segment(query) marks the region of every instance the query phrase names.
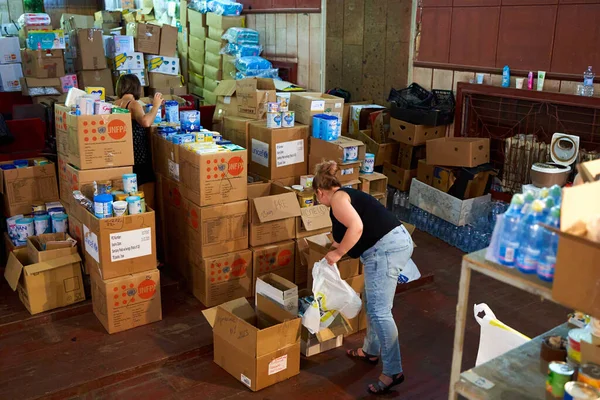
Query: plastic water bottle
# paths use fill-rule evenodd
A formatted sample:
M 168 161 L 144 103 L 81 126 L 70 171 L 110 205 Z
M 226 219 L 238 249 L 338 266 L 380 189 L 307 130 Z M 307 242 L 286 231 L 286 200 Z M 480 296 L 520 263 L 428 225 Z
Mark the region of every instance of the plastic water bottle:
M 528 191 L 523 194 L 523 198 L 524 202 L 523 206 L 521 209 L 521 215 L 525 215 L 528 214 L 531 208 L 531 205 L 536 198 L 536 197 L 533 191 Z
M 537 274 L 540 279 L 545 281 L 552 282 L 554 277 L 554 272 L 556 261 L 559 237 L 557 233 L 544 228 L 542 233 L 543 243 L 537 267 Z M 550 212 L 550 214 L 546 220 L 546 225 L 558 229 L 560 225 L 560 207 L 553 207 Z
M 399 217 L 401 204 L 401 192 L 398 190 L 396 190 L 393 196 L 393 207 L 392 209 L 394 214 Z
M 503 216 L 503 224 L 500 233 L 500 238 L 498 247 L 498 259 L 501 264 L 510 267 L 514 267 L 516 254 L 519 247 L 519 224 L 522 217 L 521 212 L 524 205 L 524 196 L 519 194 L 513 196 L 510 207 Z
M 532 203 L 530 213 L 525 216 L 521 221 L 519 225 L 519 236 L 520 246 L 517 252 L 516 261 L 516 266 L 519 271 L 527 274 L 536 273 L 537 269 L 537 264 L 540 257 L 541 249 L 543 245 L 543 234 L 544 229 L 538 224 L 543 221 L 543 214 L 544 208 L 543 204 L 539 199 Z
M 555 202 L 553 197 L 552 197 L 549 196 L 542 200 L 542 201 L 544 205 L 544 218 L 546 218 L 550 215 L 551 211 L 555 205 Z
M 592 97 L 594 94 L 594 81 L 595 75 L 592 71 L 592 66 L 588 66 L 588 69 L 584 72 L 583 91 L 583 95 L 588 97 Z
M 553 186 L 549 188 L 549 197 L 552 197 L 554 200 L 555 206 L 560 206 L 561 202 L 562 194 L 562 189 L 561 187 L 557 185 L 553 185 Z

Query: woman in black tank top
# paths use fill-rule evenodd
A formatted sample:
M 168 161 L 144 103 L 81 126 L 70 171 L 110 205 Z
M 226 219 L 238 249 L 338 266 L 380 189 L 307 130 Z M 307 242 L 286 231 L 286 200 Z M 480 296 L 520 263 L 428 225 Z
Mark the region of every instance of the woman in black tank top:
M 313 182 L 313 186 L 318 202 L 330 207 L 334 248 L 325 257 L 330 265 L 336 264 L 345 254 L 353 258 L 360 258 L 364 266 L 365 282 L 364 297 L 368 321 L 367 332 L 362 348 L 347 351 L 349 357 L 375 365 L 382 359 L 383 371 L 378 382 L 368 386 L 368 391 L 373 394 L 383 394 L 404 381 L 397 328 L 391 311 L 399 276 L 412 255 L 413 247 L 412 239 L 398 219 L 377 200 L 368 194 L 354 189 L 343 188 L 336 176 L 338 168 L 334 160 L 317 165 Z

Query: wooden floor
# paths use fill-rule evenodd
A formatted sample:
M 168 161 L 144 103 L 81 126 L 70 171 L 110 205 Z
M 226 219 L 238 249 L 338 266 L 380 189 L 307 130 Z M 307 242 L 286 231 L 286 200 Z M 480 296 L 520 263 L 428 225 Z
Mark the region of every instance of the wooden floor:
M 163 292 L 163 321 L 115 335 L 108 335 L 90 311 L 88 302 L 53 316 L 23 319 L 23 310 L 6 283 L 2 281 L 0 290 L 0 399 L 27 399 L 40 398 L 63 399 L 271 399 L 285 396 L 286 400 L 311 398 L 346 399 L 367 398 L 366 385 L 377 378 L 379 370 L 346 358 L 343 349 L 337 349 L 302 361 L 300 376 L 253 394 L 212 362 L 212 334 L 200 311 L 202 307 L 197 301 L 181 291 L 176 283 L 170 284 Z M 424 233 L 416 232 L 413 237 L 418 245 L 413 258 L 423 273 L 435 273 L 435 281 L 432 285 L 398 295 L 395 302 L 394 314 L 399 328 L 406 382 L 388 398 L 427 400 L 447 398 L 461 252 Z M 472 278 L 470 303 L 486 302 L 502 321 L 529 336 L 535 336 L 565 321 L 567 310 L 475 273 Z M 479 329 L 474 319 L 470 319 L 466 332 L 464 369 L 474 364 L 479 338 Z M 359 347 L 363 336 L 355 335 L 346 340 L 344 347 Z

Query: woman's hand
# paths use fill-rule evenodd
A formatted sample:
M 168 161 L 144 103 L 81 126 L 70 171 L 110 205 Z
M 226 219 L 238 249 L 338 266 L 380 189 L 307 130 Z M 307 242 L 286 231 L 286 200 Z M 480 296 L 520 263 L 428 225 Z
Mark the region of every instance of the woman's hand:
M 163 100 L 163 96 L 160 92 L 156 92 L 153 99 L 153 105 L 154 107 L 158 107 L 162 104 Z
M 343 254 L 341 254 L 338 249 L 331 251 L 326 254 L 325 258 L 329 265 L 332 266 L 335 264 L 342 258 Z

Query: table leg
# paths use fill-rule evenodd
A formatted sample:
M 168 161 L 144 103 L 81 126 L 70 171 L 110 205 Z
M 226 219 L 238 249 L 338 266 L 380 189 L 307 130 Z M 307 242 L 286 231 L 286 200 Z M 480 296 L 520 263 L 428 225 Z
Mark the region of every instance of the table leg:
M 449 400 L 453 400 L 457 399 L 457 395 L 455 391 L 455 385 L 458 381 L 460 376 L 462 363 L 463 349 L 466 320 L 468 308 L 468 300 L 471 274 L 471 270 L 467 261 L 463 260 L 462 262 L 461 273 L 458 296 L 458 301 L 456 309 L 456 314 L 455 331 L 453 353 L 450 382 Z

